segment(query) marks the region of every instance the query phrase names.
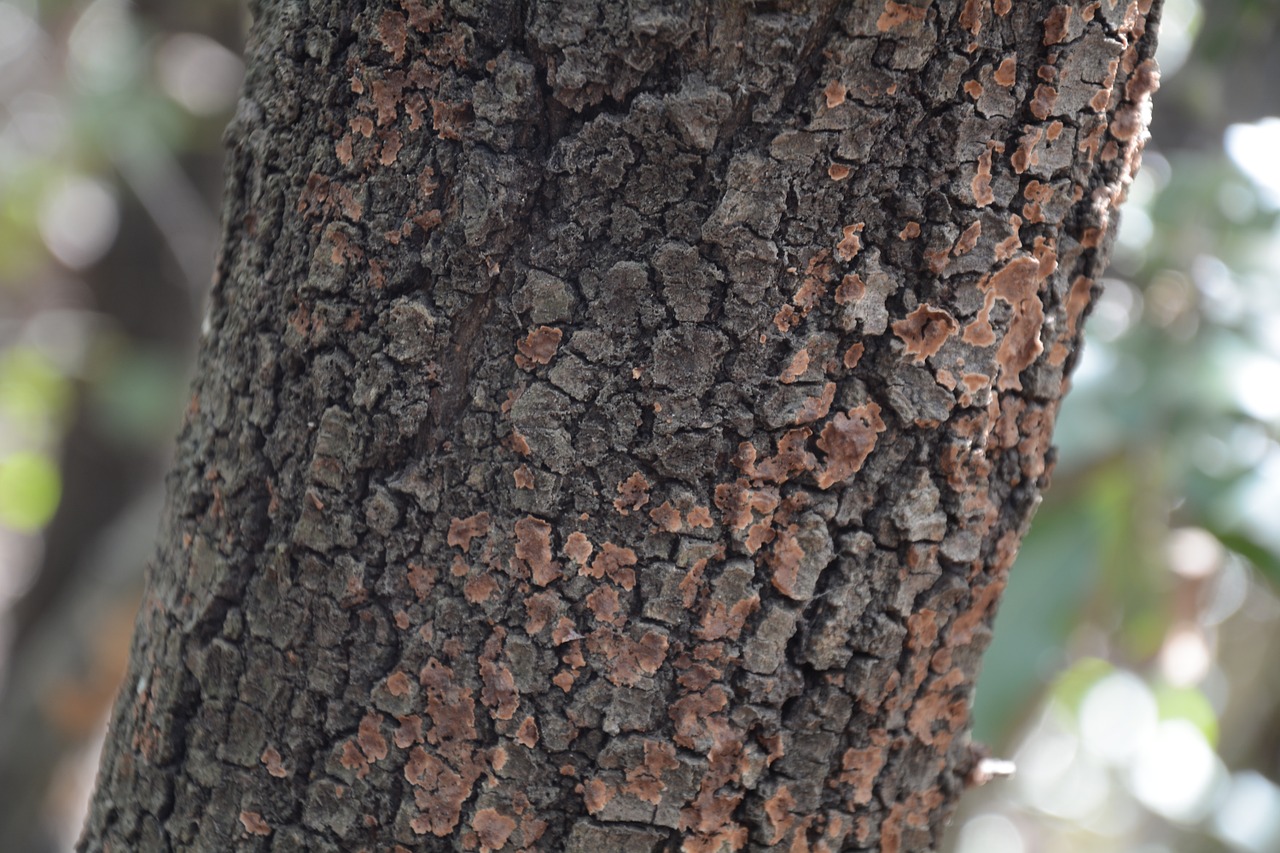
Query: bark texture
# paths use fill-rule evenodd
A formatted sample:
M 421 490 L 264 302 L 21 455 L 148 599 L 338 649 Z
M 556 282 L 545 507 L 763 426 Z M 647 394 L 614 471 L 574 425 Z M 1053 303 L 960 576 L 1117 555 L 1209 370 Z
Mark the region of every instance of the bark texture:
M 1050 433 L 1128 176 L 1136 168 L 1155 74 L 1152 0 L 696 3 L 315 1 L 258 3 L 245 95 L 232 128 L 225 234 L 201 361 L 133 653 L 81 850 L 109 850 L 903 851 L 931 849 L 974 766 L 966 709 L 995 605 L 1052 460 Z

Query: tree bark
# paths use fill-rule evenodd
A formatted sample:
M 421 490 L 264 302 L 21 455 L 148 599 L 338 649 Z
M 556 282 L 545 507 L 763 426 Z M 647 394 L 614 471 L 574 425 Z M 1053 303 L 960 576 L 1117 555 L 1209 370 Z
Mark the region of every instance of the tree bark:
M 466 2 L 259 2 L 244 96 L 232 127 L 223 244 L 199 366 L 133 650 L 81 850 L 929 850 L 976 766 L 967 731 L 969 696 L 1006 574 L 1052 464 L 1051 427 L 1113 232 L 1114 212 L 1139 156 L 1155 74 L 1152 0 L 706 3 Z

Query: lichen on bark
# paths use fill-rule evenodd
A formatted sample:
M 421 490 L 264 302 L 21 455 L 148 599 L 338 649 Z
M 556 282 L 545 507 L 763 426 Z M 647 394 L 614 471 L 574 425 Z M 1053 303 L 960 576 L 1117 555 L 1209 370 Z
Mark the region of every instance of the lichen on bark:
M 899 851 L 931 849 L 973 767 L 967 704 L 999 594 L 1052 462 L 1050 434 L 1126 184 L 1137 166 L 1154 74 L 1153 0 L 704 3 L 466 2 L 257 2 L 245 92 L 232 127 L 222 250 L 201 358 L 131 660 L 81 849 Z

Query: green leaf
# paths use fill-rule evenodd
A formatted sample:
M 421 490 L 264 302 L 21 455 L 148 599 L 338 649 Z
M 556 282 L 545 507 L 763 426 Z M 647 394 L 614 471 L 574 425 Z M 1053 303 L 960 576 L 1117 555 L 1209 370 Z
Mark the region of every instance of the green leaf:
M 13 453 L 0 462 L 0 523 L 22 532 L 33 532 L 44 526 L 52 517 L 60 501 L 61 485 L 59 473 L 54 462 L 42 454 L 30 452 Z

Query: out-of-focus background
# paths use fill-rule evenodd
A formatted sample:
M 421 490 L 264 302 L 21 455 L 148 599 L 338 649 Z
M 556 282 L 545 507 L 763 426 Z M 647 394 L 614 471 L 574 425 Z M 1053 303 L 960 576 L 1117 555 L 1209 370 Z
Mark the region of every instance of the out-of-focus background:
M 1015 760 L 1019 773 L 970 795 L 950 836 L 951 853 L 1280 851 L 1280 168 L 1280 0 L 1166 0 L 1152 141 L 1130 196 L 1105 294 L 1090 320 L 1087 349 L 1058 426 L 1059 462 L 1052 487 L 1012 574 L 976 699 L 976 733 L 997 755 Z M 232 112 L 242 70 L 238 53 L 247 19 L 241 0 L 0 0 L 0 848 L 9 853 L 61 853 L 74 843 L 112 693 L 122 672 L 143 566 L 151 554 L 163 473 L 185 401 L 188 366 L 216 246 L 222 129 Z

